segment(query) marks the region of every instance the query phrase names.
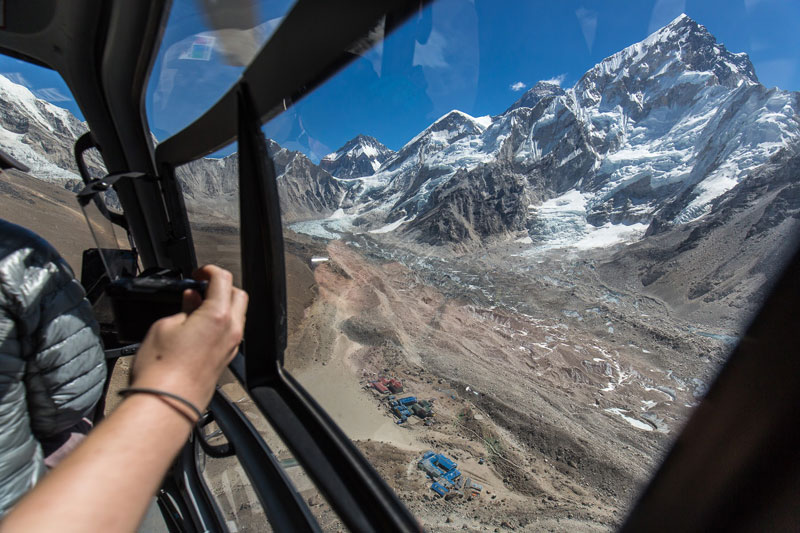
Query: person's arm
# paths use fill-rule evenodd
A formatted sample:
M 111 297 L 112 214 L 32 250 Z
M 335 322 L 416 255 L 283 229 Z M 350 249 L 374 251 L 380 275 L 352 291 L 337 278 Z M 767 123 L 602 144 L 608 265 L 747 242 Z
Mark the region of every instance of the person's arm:
M 87 439 L 14 508 L 0 525 L 1 531 L 131 531 L 136 529 L 169 466 L 189 435 L 195 415 L 180 402 L 159 396 L 133 394 L 124 400 L 116 410 L 89 435 Z M 152 327 L 137 354 L 133 369 L 132 387 L 157 389 L 179 395 L 203 410 L 208 404 L 219 376 L 235 354 L 243 334 L 247 294 L 233 287 L 231 273 L 210 265 L 200 270 L 197 278 L 210 280 L 204 301 L 193 311 L 172 316 L 159 321 Z M 187 310 L 196 307 L 200 300 L 196 293 L 187 293 L 184 299 Z

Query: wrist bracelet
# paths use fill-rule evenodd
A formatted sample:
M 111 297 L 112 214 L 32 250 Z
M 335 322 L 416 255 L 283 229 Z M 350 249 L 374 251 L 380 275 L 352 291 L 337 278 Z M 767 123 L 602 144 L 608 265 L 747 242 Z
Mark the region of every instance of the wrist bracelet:
M 178 411 L 194 424 L 198 422 L 202 417 L 202 412 L 193 403 L 186 399 L 173 393 L 150 388 L 128 387 L 117 391 L 120 396 L 126 397 L 131 394 L 140 393 L 153 395 L 172 399 L 177 401 L 190 408 L 197 418 L 193 421 L 184 411 Z

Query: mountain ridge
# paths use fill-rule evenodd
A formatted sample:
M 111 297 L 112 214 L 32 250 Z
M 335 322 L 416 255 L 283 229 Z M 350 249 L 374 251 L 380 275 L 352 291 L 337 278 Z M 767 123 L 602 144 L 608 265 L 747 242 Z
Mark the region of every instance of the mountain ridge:
M 315 165 L 304 155 L 268 142 L 278 178 L 285 223 L 335 217 L 338 230 L 392 232 L 435 245 L 477 245 L 493 239 L 529 239 L 534 247 L 547 248 L 592 241 L 592 235 L 618 235 L 616 242 L 631 242 L 701 219 L 716 208 L 715 202 L 800 135 L 800 94 L 761 86 L 747 54 L 732 54 L 704 27 L 684 14 L 644 39 L 600 61 L 569 88 L 539 81 L 498 116 L 477 118 L 456 109 L 444 114 L 395 152 L 365 134 L 357 136 Z M 31 166 L 33 175 L 74 186 L 77 176 L 72 167 L 72 142 L 86 127 L 64 110 L 35 98 L 31 92 L 2 77 L 0 91 L 6 101 L 0 116 L 0 147 Z M 220 221 L 236 215 L 236 157 L 194 161 L 177 172 L 189 205 Z M 102 173 L 102 161 L 97 157 L 91 161 L 92 172 Z
M 392 157 L 395 152 L 389 149 L 373 137 L 359 134 L 336 151 L 323 157 L 318 166 L 335 177 L 342 179 L 354 178 L 374 174 L 386 160 Z
M 467 132 L 462 126 L 476 119 L 459 112 L 461 127 L 449 112 L 410 141 L 368 181 L 370 195 L 364 195 L 359 219 L 378 223 L 405 220 L 395 231 L 422 231 L 422 241 L 441 244 L 458 242 L 452 235 L 468 235 L 475 242 L 520 232 L 520 214 L 532 206 L 524 216 L 527 229 L 551 226 L 536 206 L 572 191 L 581 195 L 583 228 L 574 236 L 576 240 L 600 227 L 647 225 L 669 204 L 674 213 L 669 226 L 684 224 L 707 214 L 714 199 L 732 188 L 779 149 L 800 135 L 797 117 L 799 94 L 762 86 L 746 54 L 732 54 L 703 27 L 684 14 L 644 39 L 599 62 L 568 89 L 540 82 L 484 127 Z M 474 169 L 477 189 L 466 196 L 479 199 L 484 165 L 494 165 L 500 173 L 511 173 L 527 182 L 521 193 L 530 203 L 510 214 L 507 222 L 488 232 L 465 227 L 453 232 L 452 227 L 493 216 L 475 211 L 492 208 L 465 199 L 463 185 L 457 202 L 449 207 L 434 205 L 444 198 L 452 198 L 450 179 L 469 177 Z M 430 210 L 453 214 L 438 237 L 431 235 L 432 228 L 412 221 Z M 448 134 L 419 146 L 445 117 L 451 122 Z M 551 239 L 534 231 L 528 235 L 543 244 L 565 240 L 564 235 Z M 375 191 L 376 184 L 384 187 L 382 194 Z

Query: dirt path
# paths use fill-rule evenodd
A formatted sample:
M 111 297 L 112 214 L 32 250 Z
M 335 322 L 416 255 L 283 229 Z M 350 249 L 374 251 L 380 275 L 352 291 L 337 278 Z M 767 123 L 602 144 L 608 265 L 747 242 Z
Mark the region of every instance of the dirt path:
M 417 440 L 412 432 L 397 425 L 386 414 L 386 410 L 376 400 L 372 394 L 364 390 L 359 380 L 351 371 L 347 363 L 348 357 L 362 346 L 351 341 L 341 333 L 336 339 L 332 357 L 325 365 L 307 367 L 295 375 L 299 382 L 308 390 L 352 440 L 373 440 L 391 443 L 396 446 L 412 450 L 423 450 L 425 446 Z

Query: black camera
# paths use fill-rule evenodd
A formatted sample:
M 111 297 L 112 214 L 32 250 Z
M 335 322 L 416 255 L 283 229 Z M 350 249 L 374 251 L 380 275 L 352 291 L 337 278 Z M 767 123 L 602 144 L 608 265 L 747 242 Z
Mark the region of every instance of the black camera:
M 177 279 L 155 275 L 133 278 L 119 278 L 112 281 L 106 288 L 106 294 L 110 297 L 119 341 L 125 343 L 141 342 L 152 324 L 159 319 L 181 312 L 183 292 L 188 289 L 194 290 L 204 296 L 207 283 L 189 279 Z
M 83 252 L 82 281 L 101 325 L 101 330 L 113 320 L 118 344 L 135 343 L 142 340 L 153 323 L 162 318 L 181 312 L 184 291 L 188 289 L 196 290 L 204 298 L 207 283 L 188 279 L 181 279 L 175 271 L 159 269 L 151 269 L 136 277 L 138 258 L 135 251 L 123 249 L 128 239 L 126 228 L 120 226 L 121 215 L 109 210 L 105 201 L 105 195 L 114 184 L 121 179 L 130 179 L 130 175 L 114 175 L 89 182 L 77 196 L 97 247 Z

